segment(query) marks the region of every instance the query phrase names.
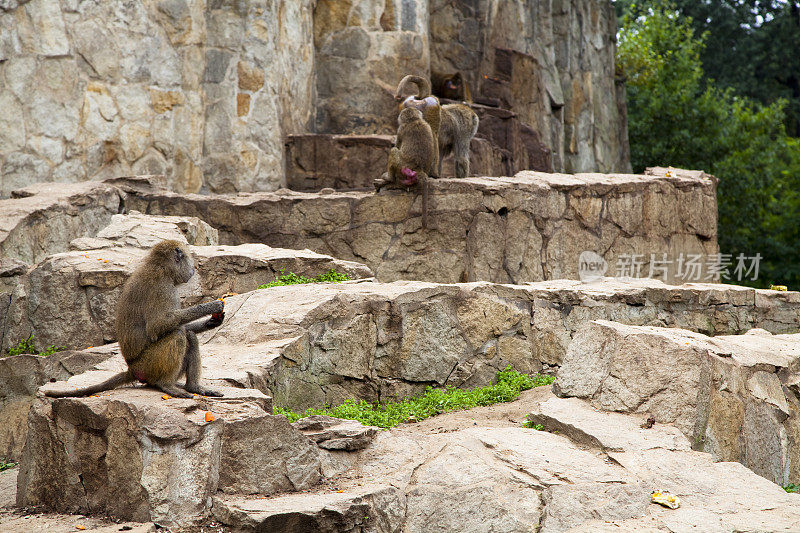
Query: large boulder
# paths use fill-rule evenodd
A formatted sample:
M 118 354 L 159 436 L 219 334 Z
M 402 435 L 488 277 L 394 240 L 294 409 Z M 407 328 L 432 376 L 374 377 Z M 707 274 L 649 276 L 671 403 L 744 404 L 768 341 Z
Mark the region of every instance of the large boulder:
M 800 334 L 774 336 L 763 330 L 755 330 L 748 335 L 708 337 L 687 330 L 633 326 L 603 321 L 588 323 L 575 337 L 565 356 L 554 386 L 561 395 L 585 398 L 598 408 L 622 412 L 650 413 L 657 422 L 674 424 L 688 436 L 696 449 L 710 452 L 716 460 L 740 462 L 758 474 L 779 484 L 786 484 L 800 476 Z
M 800 519 L 800 499 L 735 462 L 714 463 L 710 455 L 692 451 L 688 440 L 677 428 L 659 424 L 649 429 L 641 429 L 642 416 L 597 412 L 584 401 L 553 398 L 538 391 L 528 391 L 520 401 L 498 410 L 496 406 L 440 416 L 380 433 L 372 446 L 343 460 L 326 485 L 308 493 L 277 495 L 265 499 L 222 494 L 214 498 L 213 515 L 227 527 L 279 533 L 301 531 L 348 533 L 362 531 L 420 533 L 434 531 L 483 532 L 487 531 L 528 532 L 533 529 L 548 533 L 567 531 L 690 531 L 694 529 L 716 533 L 750 529 L 761 531 L 791 531 Z M 681 508 L 672 511 L 650 503 L 650 491 L 667 490 L 681 499 Z M 529 417 L 544 426 L 545 432 L 519 427 L 526 408 L 534 413 Z
M 317 446 L 289 424 L 285 417 L 271 415 L 271 399 L 256 390 L 224 388 L 224 398 L 172 399 L 153 389 L 125 387 L 91 397 L 39 401 L 30 412 L 28 437 L 18 481 L 17 504 L 21 506 L 41 505 L 60 512 L 102 514 L 142 522 L 151 520 L 167 525 L 182 525 L 196 520 L 206 512 L 212 495 L 219 491 L 268 494 L 290 490 L 304 490 L 315 484 L 321 477 L 321 452 Z

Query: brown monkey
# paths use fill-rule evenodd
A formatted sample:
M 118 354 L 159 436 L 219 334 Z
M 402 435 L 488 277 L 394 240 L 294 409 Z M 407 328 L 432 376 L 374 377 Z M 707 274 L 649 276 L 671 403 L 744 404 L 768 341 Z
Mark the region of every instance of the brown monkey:
M 419 76 L 405 76 L 397 87 L 396 98 L 401 99 L 401 108 L 412 107 L 422 110 L 425 117 L 431 126 L 436 131 L 435 138 L 437 149 L 437 156 L 435 162 L 436 168 L 432 175 L 438 177 L 442 176 L 442 159 L 452 153 L 455 159 L 455 172 L 457 178 L 466 178 L 469 174 L 469 168 L 470 142 L 477 131 L 479 123 L 478 115 L 468 106 L 464 104 L 451 104 L 440 106 L 438 99 L 430 94 L 430 84 L 427 79 Z M 408 97 L 403 100 L 400 94 L 408 83 L 412 83 L 418 86 L 418 97 Z M 433 117 L 434 124 L 428 117 Z
M 446 75 L 432 75 L 433 84 L 435 91 L 440 97 L 452 100 L 457 100 L 469 103 L 472 103 L 471 91 L 468 84 L 459 71 L 454 74 Z
M 435 150 L 434 159 L 431 168 L 427 173 L 434 177 L 439 177 L 438 171 L 440 167 L 438 163 L 438 158 L 439 152 L 438 141 L 441 119 L 441 107 L 438 98 L 431 95 L 431 89 L 430 84 L 426 78 L 419 76 L 407 75 L 400 82 L 397 87 L 395 98 L 399 103 L 399 111 L 409 107 L 417 109 L 422 112 L 424 119 L 430 126 L 433 134 Z M 418 94 L 404 97 L 402 95 L 409 83 L 416 85 Z
M 189 281 L 195 272 L 194 262 L 186 246 L 178 241 L 166 240 L 154 246 L 144 260 L 127 281 L 117 304 L 116 332 L 122 354 L 128 366 L 128 370 L 120 373 L 99 384 L 69 392 L 46 392 L 48 396 L 58 397 L 87 395 L 110 389 L 135 380 L 144 382 L 172 396 L 191 399 L 192 393 L 221 397 L 221 393 L 200 386 L 201 363 L 197 333 L 219 326 L 222 322 L 224 304 L 219 300 L 181 309 L 176 287 Z M 186 385 L 181 389 L 175 384 L 182 373 L 186 375 Z M 208 320 L 198 320 L 207 315 L 213 315 Z
M 431 127 L 425 120 L 421 111 L 412 107 L 402 109 L 398 117 L 397 140 L 389 155 L 386 173 L 374 181 L 375 186 L 378 191 L 384 187 L 411 187 L 419 183 L 423 194 L 423 227 L 427 227 L 428 173 L 432 167 L 436 151 L 434 138 Z

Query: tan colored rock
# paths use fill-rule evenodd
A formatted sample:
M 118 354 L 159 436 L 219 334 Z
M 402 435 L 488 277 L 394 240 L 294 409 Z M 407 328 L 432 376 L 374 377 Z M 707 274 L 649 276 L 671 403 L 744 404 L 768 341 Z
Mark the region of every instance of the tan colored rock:
M 321 488 L 310 493 L 279 495 L 264 499 L 225 495 L 216 497 L 212 508 L 215 518 L 229 527 L 284 532 L 301 523 L 308 530 L 347 532 L 368 528 L 378 531 L 461 531 L 478 533 L 488 531 L 528 532 L 534 523 L 544 532 L 573 531 L 688 531 L 694 529 L 719 533 L 750 527 L 763 531 L 790 531 L 800 518 L 797 506 L 800 496 L 785 493 L 783 489 L 735 463 L 715 463 L 709 454 L 692 451 L 686 437 L 674 427 L 659 424 L 649 429 L 641 429 L 642 416 L 598 412 L 582 400 L 554 398 L 540 390 L 524 392 L 521 400 L 498 410 L 499 405 L 439 416 L 417 424 L 406 424 L 380 433 L 372 445 L 339 464 L 329 482 L 338 492 Z M 675 512 L 650 504 L 650 492 L 657 487 L 680 496 L 682 507 Z M 545 424 L 545 431 L 522 428 L 504 418 L 510 412 L 519 417 L 526 405 L 532 408 L 536 422 Z
M 69 398 L 40 402 L 31 410 L 28 440 L 18 482 L 17 504 L 22 506 L 41 505 L 62 512 L 103 514 L 141 522 L 150 520 L 173 525 L 187 524 L 202 515 L 217 488 L 226 488 L 219 477 L 230 468 L 231 450 L 225 439 L 226 433 L 240 431 L 240 425 L 265 416 L 271 408 L 271 400 L 257 391 L 227 388 L 223 399 L 163 399 L 161 392 L 146 388 L 116 390 L 92 398 Z M 206 411 L 214 412 L 215 420 L 208 423 L 205 418 Z M 263 463 L 264 457 L 258 456 L 252 466 Z M 284 419 L 285 427 L 292 432 L 291 426 Z M 268 455 L 269 448 L 257 448 Z M 317 449 L 307 442 L 308 450 Z M 281 461 L 278 470 L 287 467 Z
M 6 332 L 2 340 L 8 346 L 33 333 L 41 346 L 55 345 L 77 348 L 115 341 L 115 308 L 122 286 L 152 245 L 166 238 L 200 243 L 216 241 L 216 231 L 198 219 L 176 217 L 118 216 L 114 222 L 98 234 L 98 238 L 81 238 L 72 242 L 72 246 L 87 249 L 52 255 L 37 265 L 20 281 L 22 293 L 9 306 L 10 313 L 0 313 L 0 324 Z M 313 252 L 277 249 L 258 244 L 237 246 L 190 246 L 196 260 L 197 275 L 178 290 L 186 306 L 218 298 L 230 292 L 247 292 L 276 279 L 283 271 L 313 278 L 333 269 L 354 279 L 370 277 L 372 272 L 362 264 L 339 260 Z
M 679 214 L 694 210 L 714 210 L 716 179 L 701 172 L 675 170 L 674 177 L 654 176 L 585 174 L 567 175 L 523 171 L 512 177 L 431 180 L 428 229 L 421 228 L 422 198 L 418 191 L 307 193 L 285 191 L 232 196 L 182 196 L 158 189 L 141 180 L 126 199 L 129 208 L 149 213 L 198 216 L 221 231 L 221 241 L 234 243 L 259 242 L 286 248 L 309 248 L 347 260 L 366 261 L 381 280 L 414 279 L 440 282 L 487 281 L 513 283 L 564 278 L 577 279 L 580 253 L 587 251 L 602 253 L 612 275 L 625 275 L 624 259 L 639 253 L 641 266 L 638 276 L 649 276 L 651 261 L 665 257 L 676 261 L 681 254 L 700 253 L 707 256 L 718 251 L 712 222 L 701 224 L 694 219 L 685 221 Z M 646 221 L 627 234 L 619 230 L 605 206 L 624 197 L 647 198 L 639 215 Z M 677 268 L 674 264 L 665 281 L 679 283 Z M 634 209 L 640 204 L 632 200 L 628 204 Z
M 779 484 L 789 484 L 789 474 L 800 462 L 800 445 L 787 437 L 797 424 L 800 399 L 787 385 L 787 377 L 800 368 L 800 335 L 752 335 L 709 337 L 684 330 L 623 325 L 603 320 L 588 324 L 576 335 L 565 356 L 554 386 L 560 394 L 588 399 L 597 407 L 606 410 L 652 414 L 657 422 L 672 423 L 688 436 L 696 449 L 712 452 L 716 460 L 739 461 L 758 474 Z
M 293 424 L 295 428 L 299 429 L 305 435 L 315 442 L 323 449 L 353 451 L 362 449 L 368 446 L 377 435 L 378 429 L 374 427 L 365 426 L 356 421 L 340 419 L 322 415 L 314 415 L 302 418 Z
M 150 89 L 150 94 L 153 110 L 157 113 L 164 113 L 172 109 L 174 106 L 184 104 L 185 98 L 182 93 L 175 91 L 163 91 L 154 89 Z
M 255 68 L 246 62 L 240 60 L 237 64 L 238 86 L 241 90 L 256 92 L 262 87 L 263 87 L 265 78 L 263 70 Z
M 108 358 L 107 354 L 96 352 L 87 352 L 62 351 L 47 357 L 32 355 L 22 355 L 6 357 L 0 357 L 0 428 L 0 457 L 17 461 L 21 459 L 27 433 L 27 416 L 39 386 L 54 380 L 64 380 L 73 375 L 83 373 Z
M 28 263 L 36 263 L 50 254 L 65 250 L 69 241 L 81 236 L 94 234 L 110 222 L 112 216 L 120 210 L 120 193 L 117 188 L 110 185 L 94 183 L 66 184 L 45 183 L 30 186 L 15 192 L 13 198 L 0 200 L 0 256 L 16 258 Z

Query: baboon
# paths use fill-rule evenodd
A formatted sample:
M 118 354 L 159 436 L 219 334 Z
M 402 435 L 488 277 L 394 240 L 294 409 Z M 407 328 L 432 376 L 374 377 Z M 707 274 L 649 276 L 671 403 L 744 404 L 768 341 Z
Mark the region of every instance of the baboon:
M 440 168 L 438 157 L 439 155 L 439 146 L 438 139 L 441 121 L 441 107 L 438 98 L 431 95 L 430 85 L 427 79 L 419 76 L 407 75 L 399 83 L 395 94 L 395 98 L 399 103 L 399 112 L 406 108 L 414 108 L 422 112 L 425 121 L 430 125 L 434 139 L 434 159 L 427 173 L 434 177 L 439 177 L 437 172 Z M 409 83 L 416 85 L 417 89 L 417 95 L 403 97 L 402 94 Z
M 468 84 L 459 71 L 454 74 L 444 75 L 432 75 L 432 83 L 434 90 L 438 96 L 452 100 L 457 100 L 472 104 L 471 92 Z
M 397 140 L 389 155 L 386 173 L 374 181 L 375 186 L 378 191 L 384 187 L 411 187 L 417 184 L 422 188 L 423 200 L 423 227 L 427 227 L 428 174 L 432 166 L 436 151 L 433 133 L 431 127 L 425 120 L 421 111 L 412 107 L 402 109 L 398 117 Z
M 430 83 L 423 77 L 410 75 L 403 78 L 397 87 L 396 98 L 401 101 L 400 108 L 413 107 L 422 110 L 426 119 L 435 131 L 435 140 L 437 148 L 436 169 L 431 174 L 436 177 L 442 177 L 442 162 L 445 157 L 452 153 L 455 159 L 455 173 L 457 178 L 466 178 L 469 174 L 469 168 L 470 142 L 477 131 L 479 123 L 478 115 L 468 106 L 464 104 L 451 104 L 440 106 L 438 99 L 430 94 Z M 417 97 L 411 96 L 404 99 L 401 94 L 409 82 L 415 84 L 418 89 Z M 432 117 L 435 123 L 431 122 L 428 115 Z
M 166 240 L 155 245 L 124 285 L 116 310 L 116 333 L 121 352 L 128 366 L 128 370 L 120 373 L 99 384 L 68 392 L 48 392 L 47 395 L 57 397 L 90 395 L 136 380 L 146 383 L 174 397 L 191 398 L 193 393 L 209 396 L 223 395 L 200 385 L 201 363 L 197 333 L 220 326 L 224 318 L 222 301 L 218 300 L 182 309 L 177 293 L 177 286 L 187 282 L 195 273 L 194 262 L 186 246 L 178 241 Z M 176 383 L 181 374 L 186 374 L 186 385 L 180 389 Z M 207 315 L 213 315 L 208 320 L 198 320 Z

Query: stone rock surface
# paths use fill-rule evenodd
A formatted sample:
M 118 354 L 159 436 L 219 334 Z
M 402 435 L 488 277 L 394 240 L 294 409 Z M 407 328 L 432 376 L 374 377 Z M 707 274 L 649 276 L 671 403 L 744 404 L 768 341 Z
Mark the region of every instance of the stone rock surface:
M 27 431 L 27 416 L 37 391 L 40 386 L 53 380 L 64 380 L 71 376 L 85 372 L 108 358 L 108 354 L 96 351 L 87 352 L 62 351 L 47 357 L 31 355 L 20 355 L 8 357 L 0 357 L 0 422 L 0 458 L 17 461 L 21 459 Z
M 309 277 L 314 277 L 334 269 L 355 279 L 373 276 L 365 265 L 347 261 L 341 261 L 306 250 L 281 250 L 258 244 L 235 246 L 218 246 L 217 231 L 204 222 L 194 217 L 149 216 L 134 212 L 127 215 L 114 215 L 109 225 L 98 232 L 96 237 L 80 237 L 69 243 L 73 251 L 55 254 L 46 258 L 25 274 L 15 278 L 16 284 L 9 291 L 10 298 L 0 310 L 0 348 L 6 348 L 33 333 L 41 346 L 55 345 L 76 348 L 113 341 L 116 302 L 125 281 L 153 245 L 165 239 L 173 239 L 189 244 L 196 260 L 198 275 L 180 290 L 187 305 L 218 298 L 229 292 L 246 292 L 274 279 L 284 270 Z
M 115 186 L 93 182 L 80 184 L 44 183 L 17 190 L 12 199 L 0 199 L 0 257 L 17 259 L 30 264 L 36 263 L 48 255 L 65 250 L 69 242 L 77 237 L 94 235 L 109 223 L 112 217 L 122 209 L 120 192 Z
M 511 109 L 556 157 L 554 169 L 566 171 L 624 171 L 629 168 L 624 120 L 624 88 L 617 90 L 614 82 L 615 18 L 606 0 L 584 0 L 566 7 L 541 6 L 531 0 L 508 7 L 503 1 L 489 0 L 452 5 L 440 0 L 356 1 L 312 0 L 241 4 L 171 0 L 119 10 L 113 3 L 4 0 L 0 18 L 0 109 L 0 198 L 22 186 L 44 181 L 75 182 L 127 174 L 164 174 L 171 191 L 224 193 L 276 189 L 285 185 L 285 136 L 304 133 L 393 134 L 396 128 L 395 87 L 404 74 L 465 73 L 476 97 Z
M 366 263 L 382 281 L 406 279 L 446 282 L 482 280 L 507 283 L 578 277 L 579 255 L 585 251 L 600 252 L 614 274 L 646 277 L 659 260 L 678 260 L 681 254 L 717 255 L 715 179 L 701 172 L 672 170 L 673 176 L 666 177 L 667 169 L 654 169 L 650 175 L 546 174 L 526 171 L 507 178 L 440 179 L 430 181 L 429 228 L 421 228 L 421 195 L 414 191 L 307 193 L 285 191 L 224 196 L 178 195 L 150 185 L 143 179 L 129 188 L 126 203 L 128 208 L 150 213 L 200 217 L 220 231 L 220 241 L 229 245 L 256 241 L 281 248 L 307 248 L 342 259 Z M 666 281 L 679 281 L 677 268 L 667 269 Z M 636 253 L 636 269 L 625 267 Z M 664 275 L 659 269 L 653 268 L 653 276 Z
M 478 103 L 490 102 L 513 111 L 532 129 L 551 152 L 553 168 L 559 172 L 623 172 L 630 169 L 625 108 L 624 84 L 614 80 L 616 17 L 612 4 L 604 0 L 580 0 L 563 3 L 540 2 L 533 0 L 510 2 L 503 0 L 482 0 L 454 3 L 447 0 L 430 0 L 430 21 L 431 35 L 430 66 L 432 75 L 439 76 L 460 72 L 467 80 Z
M 598 408 L 622 412 L 650 413 L 658 423 L 672 423 L 687 435 L 696 449 L 709 452 L 718 461 L 739 461 L 756 473 L 782 485 L 800 477 L 800 395 L 796 385 L 800 378 L 800 334 L 774 336 L 766 334 L 709 337 L 685 330 L 624 325 L 612 322 L 596 321 L 588 324 L 576 335 L 565 356 L 554 387 L 561 395 L 585 398 Z
M 640 429 L 641 417 L 595 411 L 583 401 L 552 398 L 544 389 L 525 392 L 519 402 L 445 415 L 379 433 L 373 445 L 362 451 L 337 457 L 327 483 L 335 492 L 320 488 L 309 493 L 281 495 L 263 499 L 224 495 L 214 497 L 213 516 L 229 527 L 280 533 L 292 531 L 352 532 L 366 530 L 382 532 L 407 531 L 411 533 L 435 531 L 483 532 L 488 531 L 527 532 L 537 529 L 546 533 L 565 531 L 689 531 L 693 529 L 714 533 L 740 530 L 769 531 L 792 531 L 800 519 L 800 496 L 785 493 L 782 488 L 760 477 L 737 463 L 714 463 L 710 455 L 691 450 L 689 442 L 676 428 L 659 424 L 648 430 Z M 575 430 L 566 435 L 519 427 L 525 408 L 560 423 L 552 429 L 570 426 Z M 649 503 L 649 492 L 655 489 L 668 490 L 680 497 L 683 506 L 673 511 Z
M 570 338 L 587 322 L 600 318 L 638 324 L 669 325 L 719 334 L 741 333 L 752 327 L 765 327 L 777 333 L 796 330 L 800 321 L 800 304 L 795 293 L 713 285 L 671 287 L 651 280 L 649 285 L 608 281 L 598 285 L 573 282 L 545 282 L 523 286 L 500 286 L 485 283 L 442 285 L 414 282 L 375 283 L 365 282 L 277 287 L 226 298 L 226 319 L 220 328 L 201 335 L 205 374 L 226 383 L 272 392 L 278 403 L 299 410 L 314 406 L 341 403 L 351 397 L 373 402 L 422 392 L 427 385 L 460 387 L 486 385 L 508 364 L 522 372 L 535 372 L 560 365 Z M 708 301 L 717 302 L 713 316 L 707 313 Z
M 43 505 L 59 512 L 103 514 L 141 522 L 152 520 L 167 525 L 187 524 L 202 516 L 209 503 L 209 498 L 216 490 L 268 494 L 279 491 L 308 489 L 321 478 L 320 451 L 313 443 L 292 427 L 284 417 L 271 415 L 271 399 L 256 390 L 226 388 L 224 398 L 164 399 L 158 390 L 127 387 L 104 393 L 97 397 L 39 401 L 30 412 L 28 439 L 18 481 L 17 504 L 21 506 Z M 214 419 L 208 421 L 207 412 L 213 413 Z
M 0 126 L 0 198 L 21 186 L 44 181 L 75 182 L 131 173 L 165 174 L 171 190 L 227 192 L 278 188 L 282 181 L 284 134 L 304 131 L 313 116 L 314 54 L 311 1 L 242 5 L 175 0 L 157 2 L 151 8 L 143 4 L 120 10 L 115 3 L 58 2 L 54 0 L 38 0 L 22 5 L 5 2 L 9 10 L 0 13 L 0 103 L 5 111 Z
M 369 445 L 377 434 L 377 428 L 366 426 L 355 421 L 340 419 L 322 415 L 314 415 L 297 420 L 293 425 L 322 448 L 329 450 L 339 450 L 354 451 L 364 448 Z

